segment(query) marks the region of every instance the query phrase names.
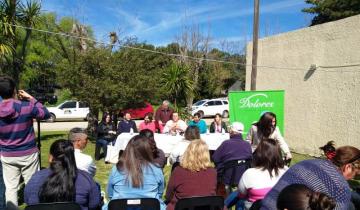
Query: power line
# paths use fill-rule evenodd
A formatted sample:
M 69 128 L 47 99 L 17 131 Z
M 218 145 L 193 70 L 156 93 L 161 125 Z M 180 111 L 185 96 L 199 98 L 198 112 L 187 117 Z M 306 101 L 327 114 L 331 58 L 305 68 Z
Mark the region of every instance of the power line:
M 215 59 L 207 58 L 199 58 L 185 55 L 169 53 L 162 52 L 154 50 L 147 49 L 130 46 L 126 45 L 107 43 L 86 37 L 82 37 L 61 32 L 56 32 L 39 29 L 14 24 L 4 23 L 3 24 L 19 28 L 31 30 L 44 33 L 56 35 L 77 39 L 81 39 L 96 43 L 105 45 L 121 47 L 136 50 L 153 53 L 159 54 L 172 57 L 178 57 L 187 58 L 193 60 L 213 62 L 223 63 L 230 64 L 253 67 L 251 66 L 253 65 L 241 63 Z M 323 70 L 320 68 L 326 69 L 343 68 L 360 66 L 360 61 L 359 63 L 349 64 L 344 65 L 324 66 L 317 66 L 313 69 L 308 68 L 308 69 L 304 68 L 288 67 L 281 67 L 262 65 L 255 65 L 260 68 L 276 69 L 283 70 L 306 71 L 312 71 L 335 72 L 354 72 L 356 71 L 342 70 L 337 71 L 331 70 Z

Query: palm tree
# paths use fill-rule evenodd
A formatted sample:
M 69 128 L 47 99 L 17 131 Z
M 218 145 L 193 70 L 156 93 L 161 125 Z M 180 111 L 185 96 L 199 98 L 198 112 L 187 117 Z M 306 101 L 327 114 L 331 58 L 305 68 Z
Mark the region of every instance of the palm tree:
M 188 96 L 188 95 L 192 95 L 194 90 L 192 81 L 189 76 L 189 69 L 184 65 L 180 66 L 180 65 L 174 62 L 173 62 L 167 70 L 167 71 L 163 73 L 161 82 L 163 86 L 168 92 L 170 96 L 174 99 L 174 105 L 176 110 L 177 108 L 177 99 L 181 94 Z

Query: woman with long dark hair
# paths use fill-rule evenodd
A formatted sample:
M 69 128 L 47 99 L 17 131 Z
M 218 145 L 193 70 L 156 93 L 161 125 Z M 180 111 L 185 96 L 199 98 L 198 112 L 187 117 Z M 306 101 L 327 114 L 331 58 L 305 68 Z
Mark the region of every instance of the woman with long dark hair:
M 140 131 L 139 135 L 143 136 L 147 138 L 151 146 L 153 157 L 153 163 L 160 167 L 160 168 L 164 168 L 164 167 L 166 163 L 166 159 L 165 154 L 161 149 L 157 148 L 155 140 L 153 131 L 148 129 L 145 129 Z
M 246 139 L 252 146 L 255 149 L 260 142 L 261 140 L 270 138 L 271 139 L 275 139 L 279 144 L 282 151 L 285 155 L 286 159 L 291 159 L 292 157 L 290 150 L 281 133 L 278 127 L 277 128 L 276 116 L 274 113 L 270 112 L 265 112 L 260 118 L 258 122 L 254 123 L 251 127 L 249 131 Z
M 164 177 L 161 168 L 160 168 L 153 164 L 153 155 L 151 146 L 147 138 L 143 136 L 137 135 L 132 138 L 128 143 L 117 164 L 112 169 L 109 176 L 108 187 L 108 193 L 109 199 L 134 198 L 157 198 L 161 205 L 161 209 L 164 210 L 166 206 L 165 205 L 161 198 L 164 190 Z
M 99 188 L 88 173 L 77 169 L 74 154 L 74 148 L 71 142 L 67 140 L 57 140 L 51 145 L 49 158 L 50 166 L 48 169 L 41 170 L 34 174 L 28 183 L 25 187 L 25 203 L 29 205 L 40 203 L 63 202 L 74 202 L 80 204 L 83 210 L 92 209 L 97 209 L 100 205 L 100 190 Z
M 111 116 L 109 113 L 105 113 L 103 116 L 102 120 L 98 126 L 97 129 L 97 137 L 95 151 L 95 160 L 100 160 L 101 156 L 100 154 L 101 152 L 101 148 L 103 149 L 104 157 L 106 157 L 107 153 L 107 145 L 115 140 L 116 135 L 116 129 L 112 121 Z
M 245 199 L 244 205 L 245 209 L 249 209 L 255 201 L 263 199 L 265 196 L 277 182 L 284 173 L 286 172 L 287 168 L 282 158 L 281 151 L 279 145 L 276 140 L 272 139 L 263 139 L 258 146 L 255 151 L 253 155 L 252 168 L 247 169 L 242 176 L 239 183 L 238 187 L 239 193 L 238 197 Z

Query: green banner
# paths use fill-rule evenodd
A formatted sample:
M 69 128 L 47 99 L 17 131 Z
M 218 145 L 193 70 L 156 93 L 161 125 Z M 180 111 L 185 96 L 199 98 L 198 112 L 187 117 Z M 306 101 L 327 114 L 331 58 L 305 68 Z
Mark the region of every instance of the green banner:
M 245 127 L 244 131 L 244 135 L 246 135 L 250 128 L 252 124 L 258 121 L 264 112 L 272 112 L 276 114 L 277 118 L 277 125 L 284 136 L 284 90 L 275 90 L 273 91 L 237 91 L 229 92 L 229 102 L 230 122 L 242 122 Z

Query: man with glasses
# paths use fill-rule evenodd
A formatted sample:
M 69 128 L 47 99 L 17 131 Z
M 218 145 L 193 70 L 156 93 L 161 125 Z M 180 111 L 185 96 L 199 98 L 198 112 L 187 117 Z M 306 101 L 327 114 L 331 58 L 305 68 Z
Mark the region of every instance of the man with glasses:
M 89 173 L 90 175 L 94 177 L 96 172 L 96 167 L 93 160 L 91 156 L 83 153 L 82 152 L 85 148 L 87 144 L 88 140 L 88 136 L 85 129 L 77 127 L 75 127 L 70 130 L 68 138 L 73 144 L 75 152 L 75 156 L 76 164 L 78 169 L 83 170 Z

